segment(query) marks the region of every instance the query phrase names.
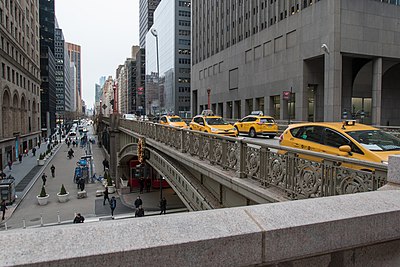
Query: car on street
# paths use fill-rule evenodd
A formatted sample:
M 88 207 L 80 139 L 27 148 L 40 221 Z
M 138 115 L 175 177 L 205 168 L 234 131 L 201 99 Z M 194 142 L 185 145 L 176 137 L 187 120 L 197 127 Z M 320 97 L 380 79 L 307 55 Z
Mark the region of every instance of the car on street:
M 283 146 L 346 157 L 361 160 L 387 164 L 389 155 L 400 154 L 400 139 L 374 127 L 358 123 L 354 120 L 348 120 L 343 122 L 339 122 L 303 123 L 290 125 L 283 133 L 280 137 L 279 145 Z M 352 168 L 358 168 L 353 166 Z
M 215 116 L 211 110 L 204 110 L 201 115 L 198 115 L 193 118 L 188 127 L 192 130 L 216 134 L 220 135 L 238 137 L 238 132 L 235 127 L 227 122 L 220 116 Z
M 262 111 L 253 111 L 251 114 L 243 118 L 234 124 L 234 128 L 235 127 L 239 133 L 247 133 L 250 137 L 254 138 L 258 135 L 262 135 L 267 136 L 270 138 L 274 138 L 278 133 L 278 126 L 273 117 L 269 116 L 265 116 Z
M 123 114 L 123 119 L 130 120 L 137 120 L 137 118 L 135 114 Z
M 179 116 L 175 115 L 170 116 L 168 115 L 164 115 L 159 119 L 159 123 L 163 125 L 167 125 L 179 128 L 183 128 L 184 129 L 188 128 L 187 124 Z

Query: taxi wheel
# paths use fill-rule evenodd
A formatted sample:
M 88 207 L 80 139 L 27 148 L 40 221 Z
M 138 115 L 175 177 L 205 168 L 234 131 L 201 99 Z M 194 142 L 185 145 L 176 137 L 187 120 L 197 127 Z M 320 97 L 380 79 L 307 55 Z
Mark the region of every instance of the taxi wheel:
M 254 128 L 251 128 L 249 132 L 249 136 L 252 138 L 254 138 L 258 135 L 257 134 Z

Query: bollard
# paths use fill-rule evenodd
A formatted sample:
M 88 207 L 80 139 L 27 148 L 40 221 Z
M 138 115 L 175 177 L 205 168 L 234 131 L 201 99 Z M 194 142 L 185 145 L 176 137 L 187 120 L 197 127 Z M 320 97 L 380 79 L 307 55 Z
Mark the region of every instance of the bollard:
M 57 214 L 58 218 L 58 224 L 60 224 L 61 223 L 60 218 L 60 213 L 61 212 L 57 211 L 58 215 Z
M 6 221 L 5 224 L 5 230 L 8 230 L 7 223 Z
M 40 221 L 42 227 L 43 225 L 43 218 L 42 213 L 40 216 Z
M 24 217 L 23 222 L 23 229 L 26 229 L 26 222 Z

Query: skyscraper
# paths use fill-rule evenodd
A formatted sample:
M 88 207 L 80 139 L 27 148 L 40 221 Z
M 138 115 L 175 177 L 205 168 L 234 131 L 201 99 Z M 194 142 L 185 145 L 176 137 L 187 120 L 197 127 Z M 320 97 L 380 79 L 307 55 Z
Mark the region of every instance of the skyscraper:
M 55 36 L 55 53 L 56 65 L 55 63 L 56 69 L 56 114 L 60 115 L 64 114 L 65 108 L 65 82 L 64 71 L 65 63 L 64 65 L 65 57 L 64 50 L 65 42 L 63 33 L 56 23 Z
M 67 46 L 68 52 L 70 59 L 71 62 L 75 63 L 76 67 L 76 89 L 77 87 L 76 96 L 78 105 L 77 107 L 77 111 L 79 112 L 83 112 L 82 109 L 81 104 L 82 94 L 82 90 L 81 83 L 82 85 L 81 76 L 81 48 L 79 45 L 66 42 Z
M 153 20 L 154 15 L 153 17 L 154 12 L 161 0 L 140 0 L 139 7 L 139 32 L 140 46 L 141 48 L 145 48 L 146 40 L 146 34 L 153 24 L 154 18 Z
M 40 37 L 40 60 L 41 92 L 40 96 L 41 100 L 41 128 L 44 136 L 50 136 L 52 132 L 55 128 L 56 98 L 55 63 L 54 50 L 55 42 L 54 44 L 55 32 L 55 11 L 54 0 L 40 0 L 39 5 Z

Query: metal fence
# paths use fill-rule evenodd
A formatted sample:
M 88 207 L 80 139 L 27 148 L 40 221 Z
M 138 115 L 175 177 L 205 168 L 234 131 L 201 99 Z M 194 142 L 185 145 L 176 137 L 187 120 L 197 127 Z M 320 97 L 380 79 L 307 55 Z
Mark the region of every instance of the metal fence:
M 237 178 L 249 178 L 254 180 L 262 187 L 275 187 L 281 190 L 291 199 L 298 199 L 337 195 L 375 190 L 386 183 L 387 171 L 387 165 L 379 163 L 368 162 L 342 157 L 274 145 L 263 144 L 255 141 L 222 136 L 195 131 L 185 130 L 148 122 L 121 120 L 119 126 L 140 135 L 157 141 L 200 160 L 207 161 L 212 165 L 218 166 L 225 170 L 230 170 Z

